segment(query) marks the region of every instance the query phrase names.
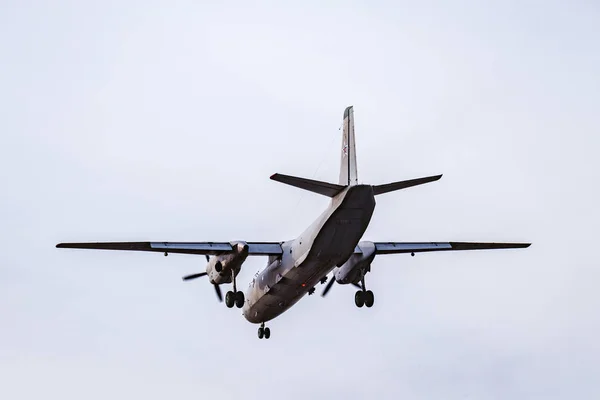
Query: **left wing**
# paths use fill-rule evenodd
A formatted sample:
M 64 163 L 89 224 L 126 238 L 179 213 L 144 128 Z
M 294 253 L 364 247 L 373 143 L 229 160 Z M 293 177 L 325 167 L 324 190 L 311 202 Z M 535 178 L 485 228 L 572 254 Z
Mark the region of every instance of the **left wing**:
M 93 249 L 104 250 L 117 250 L 140 251 L 205 255 L 217 255 L 234 251 L 232 244 L 228 242 L 94 242 L 89 243 L 60 243 L 55 246 L 59 248 Z M 247 242 L 249 255 L 277 255 L 282 254 L 281 242 Z
M 525 248 L 529 247 L 532 243 L 493 243 L 471 242 L 374 242 L 376 254 L 388 254 L 442 251 L 475 250 L 496 249 Z M 360 249 L 357 247 L 354 253 L 361 253 Z

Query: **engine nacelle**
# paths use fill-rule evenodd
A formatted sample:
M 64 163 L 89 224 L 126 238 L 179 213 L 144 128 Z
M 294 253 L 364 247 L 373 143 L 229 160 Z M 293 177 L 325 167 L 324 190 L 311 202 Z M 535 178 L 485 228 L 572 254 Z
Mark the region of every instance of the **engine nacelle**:
M 335 279 L 337 283 L 343 284 L 358 283 L 363 275 L 370 270 L 370 266 L 375 256 L 375 243 L 365 241 L 359 243 L 358 246 L 361 249 L 362 253 L 354 254 L 335 272 Z
M 233 276 L 237 276 L 241 269 L 242 264 L 246 259 L 248 255 L 248 247 L 247 243 L 239 241 L 240 242 L 232 242 L 233 251 L 231 252 L 211 257 L 206 267 L 206 271 L 209 279 L 212 284 L 216 284 L 231 283 L 233 280 Z

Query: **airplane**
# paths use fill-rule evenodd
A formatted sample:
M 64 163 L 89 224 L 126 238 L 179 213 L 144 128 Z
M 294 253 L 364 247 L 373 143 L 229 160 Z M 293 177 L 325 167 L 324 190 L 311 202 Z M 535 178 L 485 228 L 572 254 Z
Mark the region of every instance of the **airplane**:
M 376 256 L 381 255 L 408 253 L 412 255 L 422 252 L 522 248 L 528 248 L 532 243 L 431 242 L 382 242 L 360 241 L 376 208 L 375 196 L 439 180 L 443 175 L 438 175 L 377 185 L 362 184 L 358 182 L 353 106 L 348 106 L 343 113 L 343 130 L 339 179 L 337 184 L 276 173 L 269 179 L 331 198 L 330 204 L 314 222 L 295 239 L 276 242 L 251 242 L 243 241 L 221 242 L 127 242 L 59 243 L 56 248 L 142 251 L 159 252 L 166 256 L 170 253 L 205 255 L 207 262 L 205 271 L 183 277 L 184 281 L 206 276 L 215 289 L 218 299 L 222 301 L 220 285 L 232 283 L 232 289 L 226 293 L 225 300 L 227 308 L 242 308 L 242 315 L 251 323 L 259 324 L 258 339 L 269 339 L 271 332 L 265 323 L 274 319 L 289 309 L 307 294 L 313 294 L 318 283 L 325 284 L 330 273 L 334 272 L 321 296 L 326 295 L 334 283 L 356 285 L 355 306 L 371 308 L 374 304 L 374 293 L 365 286 L 365 278 Z M 253 277 L 245 294 L 237 288 L 236 278 L 248 256 L 268 256 L 267 266 Z

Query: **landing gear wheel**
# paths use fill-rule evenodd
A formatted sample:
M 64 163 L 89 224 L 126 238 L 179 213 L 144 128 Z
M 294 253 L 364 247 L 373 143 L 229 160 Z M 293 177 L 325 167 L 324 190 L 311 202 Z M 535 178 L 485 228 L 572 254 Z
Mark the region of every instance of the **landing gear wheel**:
M 365 306 L 369 308 L 373 306 L 374 302 L 374 295 L 372 291 L 371 290 L 367 290 L 369 291 L 364 292 L 364 302 Z
M 269 339 L 270 337 L 270 330 L 267 326 L 265 329 L 264 327 L 264 337 L 265 339 Z
M 364 299 L 363 291 L 357 291 L 355 295 L 355 302 L 356 306 L 360 308 L 361 307 L 363 306 L 365 302 L 365 297 Z
M 230 291 L 229 290 L 226 294 L 225 299 L 226 306 L 231 309 L 234 305 L 236 297 L 234 292 Z
M 263 327 L 259 327 L 258 330 L 258 338 L 261 339 L 262 339 L 265 334 L 265 329 L 264 331 Z
M 237 308 L 242 308 L 245 300 L 244 293 L 240 291 L 239 291 L 235 293 L 235 304 Z

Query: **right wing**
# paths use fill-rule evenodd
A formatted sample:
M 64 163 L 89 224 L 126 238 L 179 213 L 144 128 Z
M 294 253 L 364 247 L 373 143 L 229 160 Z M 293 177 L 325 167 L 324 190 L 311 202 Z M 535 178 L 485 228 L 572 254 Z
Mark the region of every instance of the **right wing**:
M 375 250 L 376 254 L 387 254 L 410 253 L 438 251 L 478 250 L 495 249 L 528 248 L 532 243 L 493 243 L 471 242 L 375 242 Z
M 173 253 L 205 255 L 217 255 L 234 251 L 232 244 L 228 242 L 89 242 L 87 243 L 60 243 L 55 246 L 59 248 L 91 249 L 104 250 L 146 251 L 150 252 Z M 282 254 L 281 242 L 246 242 L 248 246 L 248 255 L 277 255 Z

